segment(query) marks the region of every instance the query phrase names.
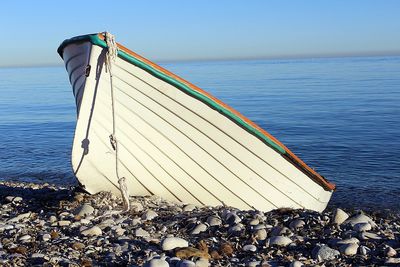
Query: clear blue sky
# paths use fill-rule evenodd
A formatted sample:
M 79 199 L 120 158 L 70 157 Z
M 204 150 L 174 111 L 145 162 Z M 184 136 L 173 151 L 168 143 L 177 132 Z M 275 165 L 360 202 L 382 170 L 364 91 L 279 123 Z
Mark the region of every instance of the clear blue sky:
M 75 1 L 25 1 L 0 1 L 1 42 L 0 47 L 0 66 L 62 64 L 55 50 L 64 39 L 79 35 L 107 30 L 116 35 L 117 41 L 148 58 L 158 61 L 173 60 L 254 58 L 353 55 L 400 55 L 400 1 L 394 0 L 294 0 L 290 1 L 284 0 L 269 1 L 265 0 L 204 0 L 114 1 Z

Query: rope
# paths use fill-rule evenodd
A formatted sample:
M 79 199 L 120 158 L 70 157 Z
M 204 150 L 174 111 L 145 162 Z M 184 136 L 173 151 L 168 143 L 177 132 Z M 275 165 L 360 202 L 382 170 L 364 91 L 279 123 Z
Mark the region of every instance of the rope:
M 115 158 L 116 164 L 115 170 L 119 185 L 119 189 L 120 189 L 123 201 L 124 210 L 127 211 L 130 209 L 129 195 L 125 177 L 120 178 L 119 174 L 119 170 L 118 143 L 116 136 L 116 130 L 115 107 L 115 100 L 113 82 L 112 66 L 116 59 L 117 58 L 118 50 L 115 40 L 115 37 L 111 34 L 105 31 L 105 39 L 107 46 L 107 51 L 105 61 L 106 68 L 106 72 L 108 71 L 110 78 L 111 95 L 112 105 L 112 133 L 109 137 L 110 141 L 112 147 L 115 152 Z

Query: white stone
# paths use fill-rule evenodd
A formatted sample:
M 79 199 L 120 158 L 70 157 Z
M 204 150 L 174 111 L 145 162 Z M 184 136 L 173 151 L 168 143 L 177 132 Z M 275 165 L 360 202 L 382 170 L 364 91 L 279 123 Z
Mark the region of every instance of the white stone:
M 365 256 L 369 255 L 369 254 L 371 250 L 371 249 L 365 246 L 360 246 L 359 248 L 359 252 L 360 254 Z
M 207 218 L 207 223 L 211 226 L 219 226 L 222 224 L 222 220 L 219 217 L 212 215 Z
M 58 221 L 58 226 L 62 226 L 60 227 L 64 226 L 68 226 L 72 223 L 70 221 L 66 220 L 60 220 L 62 221 Z
M 267 240 L 267 244 L 271 246 L 272 245 L 282 246 L 286 246 L 293 242 L 291 239 L 285 236 L 273 236 Z
M 254 235 L 257 240 L 265 240 L 267 237 L 267 231 L 264 229 L 259 229 L 255 231 L 253 235 Z
M 386 260 L 385 263 L 386 264 L 400 264 L 400 258 L 390 258 Z
M 295 229 L 304 227 L 305 223 L 303 220 L 299 219 L 296 219 L 292 221 L 289 225 L 289 226 L 291 229 Z
M 260 222 L 258 218 L 254 218 L 256 219 L 252 219 L 249 223 L 249 225 L 254 226 L 258 225 Z
M 346 212 L 339 208 L 338 207 L 335 211 L 333 216 L 333 220 L 332 220 L 334 224 L 340 225 L 344 222 L 349 218 L 349 216 Z
M 86 229 L 82 231 L 81 232 L 82 235 L 87 236 L 98 236 L 102 234 L 102 230 L 97 226 L 93 226 L 93 227 Z
M 119 236 L 125 235 L 123 234 L 127 231 L 126 230 L 120 227 L 119 226 L 116 230 L 115 228 L 115 233 Z
M 387 257 L 393 257 L 397 255 L 397 254 L 396 250 L 389 246 L 388 245 L 385 249 L 385 253 Z
M 56 222 L 57 221 L 57 217 L 53 215 L 52 214 L 49 218 L 49 222 L 52 223 Z
M 339 249 L 342 254 L 349 256 L 357 254 L 357 253 L 359 246 L 357 243 L 351 243 L 349 244 L 345 244 L 341 246 L 340 247 Z
M 359 223 L 367 223 L 371 224 L 372 227 L 376 227 L 376 225 L 372 219 L 366 215 L 364 214 L 358 214 L 351 217 L 344 222 L 346 224 L 350 224 L 352 226 Z
M 144 209 L 142 204 L 140 202 L 134 201 L 136 202 L 130 202 L 130 209 L 135 212 L 139 212 L 143 210 Z
M 189 212 L 195 210 L 196 208 L 196 206 L 192 204 L 188 204 L 184 206 L 182 210 L 185 212 Z
M 200 259 L 196 261 L 195 266 L 198 267 L 207 267 L 211 266 L 210 262 L 207 259 L 201 258 Z
M 177 248 L 181 248 L 188 247 L 188 241 L 187 241 L 184 239 L 177 237 L 168 237 L 164 239 L 161 244 L 162 249 L 165 251 L 171 250 Z
M 197 235 L 201 233 L 206 231 L 207 230 L 207 226 L 205 224 L 201 223 L 197 225 L 196 226 L 191 232 L 192 235 Z
M 20 221 L 28 218 L 31 217 L 32 213 L 30 212 L 26 212 L 28 213 L 23 213 L 16 216 L 6 221 L 10 223 L 18 222 Z
M 293 261 L 292 263 L 291 261 L 290 267 L 304 267 L 304 264 L 302 262 L 298 261 Z
M 47 234 L 43 234 L 42 236 L 42 240 L 45 241 L 49 241 L 51 239 L 51 235 L 46 233 Z
M 249 244 L 244 246 L 243 246 L 242 250 L 248 252 L 253 252 L 257 251 L 257 247 L 255 245 Z
M 358 223 L 353 226 L 353 229 L 358 232 L 368 231 L 372 229 L 372 227 L 370 223 Z
M 19 240 L 20 241 L 26 241 L 31 239 L 32 237 L 29 235 L 24 235 L 20 237 Z
M 360 242 L 357 238 L 353 237 L 351 238 L 350 238 L 342 240 L 337 241 L 336 244 L 337 245 L 339 246 L 349 244 L 359 244 Z
M 91 205 L 87 204 L 83 204 L 80 208 L 76 210 L 75 215 L 78 215 L 83 217 L 84 216 L 93 214 L 94 210 L 95 210 Z
M 169 266 L 168 262 L 163 259 L 154 259 L 150 260 L 151 261 L 145 263 L 144 266 L 145 267 L 169 267 Z
M 140 237 L 149 237 L 150 235 L 147 231 L 141 228 L 139 228 L 135 230 L 135 236 Z
M 359 239 L 366 240 L 371 239 L 375 240 L 379 240 L 383 238 L 381 237 L 377 234 L 369 232 L 361 232 L 359 236 L 361 238 Z
M 141 217 L 143 221 L 144 220 L 151 220 L 157 217 L 158 215 L 155 211 L 151 210 L 147 210 L 147 211 L 143 213 Z

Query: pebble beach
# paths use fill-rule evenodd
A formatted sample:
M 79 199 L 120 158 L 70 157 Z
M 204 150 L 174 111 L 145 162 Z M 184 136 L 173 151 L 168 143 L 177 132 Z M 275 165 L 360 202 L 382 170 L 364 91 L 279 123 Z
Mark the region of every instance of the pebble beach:
M 0 217 L 0 266 L 213 266 L 357 266 L 361 265 L 378 266 L 400 266 L 400 214 L 388 210 L 372 211 L 352 210 L 330 207 L 322 213 L 304 210 L 282 209 L 266 212 L 252 210 L 246 211 L 224 206 L 214 207 L 199 207 L 189 204 L 168 202 L 156 196 L 130 198 L 131 209 L 123 212 L 122 199 L 106 192 L 90 195 L 75 187 L 65 187 L 46 184 L 39 184 L 2 181 L 0 185 L 1 212 Z

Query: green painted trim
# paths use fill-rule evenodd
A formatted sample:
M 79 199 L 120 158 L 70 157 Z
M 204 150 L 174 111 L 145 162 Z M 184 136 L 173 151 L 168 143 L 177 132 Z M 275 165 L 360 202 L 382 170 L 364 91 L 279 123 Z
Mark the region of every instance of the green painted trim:
M 144 62 L 121 50 L 118 50 L 118 56 L 132 64 L 144 70 L 154 76 L 170 84 L 193 97 L 201 101 L 224 115 L 263 141 L 269 146 L 281 154 L 286 154 L 285 149 L 276 143 L 257 129 L 232 112 L 208 97 L 195 90 L 194 90 L 185 84 L 152 67 Z M 78 36 L 64 41 L 57 50 L 62 58 L 63 50 L 67 45 L 72 43 L 89 41 L 93 44 L 107 49 L 107 45 L 105 41 L 101 40 L 97 34 L 91 34 L 89 35 Z

